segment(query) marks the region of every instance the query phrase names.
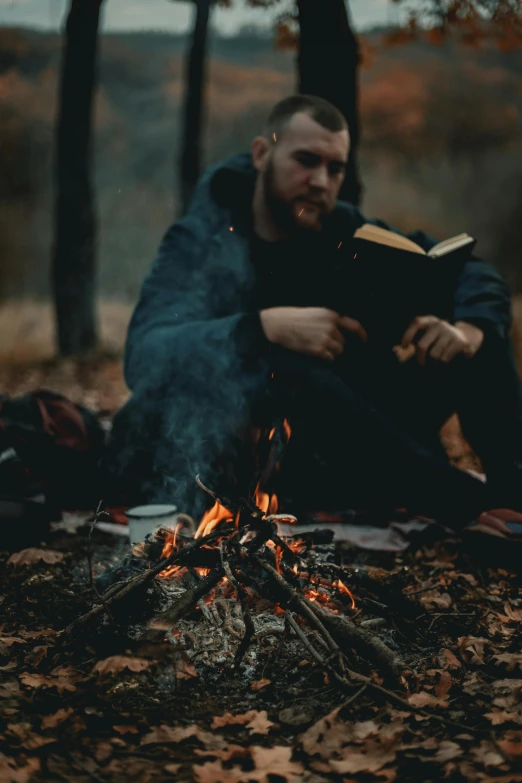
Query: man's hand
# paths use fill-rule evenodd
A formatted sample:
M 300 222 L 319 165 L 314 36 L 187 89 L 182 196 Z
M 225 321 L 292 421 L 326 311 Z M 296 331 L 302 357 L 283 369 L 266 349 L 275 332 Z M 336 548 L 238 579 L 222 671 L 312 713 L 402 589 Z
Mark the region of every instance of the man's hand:
M 449 364 L 457 355 L 461 354 L 468 358 L 472 358 L 481 347 L 484 337 L 483 331 L 477 327 L 464 321 L 457 322 L 453 325 L 435 316 L 430 315 L 416 317 L 403 335 L 401 346 L 405 350 L 415 344 L 418 360 L 421 365 L 425 365 L 428 356 L 437 361 Z M 421 331 L 423 333 L 419 340 L 415 343 L 415 339 Z
M 326 308 L 286 307 L 275 307 L 260 311 L 261 322 L 266 336 L 270 342 L 279 344 L 292 351 L 302 353 L 332 361 L 343 352 L 345 341 L 343 330 L 357 334 L 364 342 L 367 338 L 365 330 L 359 322 L 354 319 L 344 316 Z

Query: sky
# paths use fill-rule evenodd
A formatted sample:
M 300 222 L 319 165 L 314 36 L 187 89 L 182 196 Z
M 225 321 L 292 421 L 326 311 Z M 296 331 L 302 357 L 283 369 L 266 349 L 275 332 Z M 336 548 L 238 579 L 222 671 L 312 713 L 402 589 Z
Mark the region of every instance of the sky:
M 190 29 L 195 6 L 188 0 L 170 2 L 166 0 L 105 0 L 103 13 L 102 30 L 106 32 L 140 30 L 157 30 L 182 33 Z M 62 27 L 68 0 L 0 0 L 0 26 L 20 26 L 57 31 Z M 213 13 L 213 26 L 224 35 L 234 35 L 245 25 L 269 27 L 273 19 L 280 11 L 282 6 L 273 10 L 245 8 L 245 0 L 235 0 L 233 9 L 216 9 Z M 397 22 L 397 12 L 391 0 L 350 0 L 349 4 L 355 28 L 360 30 L 380 24 Z

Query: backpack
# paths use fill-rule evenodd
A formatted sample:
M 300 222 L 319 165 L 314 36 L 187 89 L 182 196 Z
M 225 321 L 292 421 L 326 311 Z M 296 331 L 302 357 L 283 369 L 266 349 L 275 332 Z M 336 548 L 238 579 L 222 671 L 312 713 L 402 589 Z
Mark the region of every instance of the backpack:
M 46 503 L 60 509 L 90 509 L 99 501 L 100 477 L 99 463 L 104 450 L 105 434 L 94 413 L 59 394 L 44 389 L 15 398 L 0 394 L 0 496 L 12 498 L 27 499 L 43 495 Z

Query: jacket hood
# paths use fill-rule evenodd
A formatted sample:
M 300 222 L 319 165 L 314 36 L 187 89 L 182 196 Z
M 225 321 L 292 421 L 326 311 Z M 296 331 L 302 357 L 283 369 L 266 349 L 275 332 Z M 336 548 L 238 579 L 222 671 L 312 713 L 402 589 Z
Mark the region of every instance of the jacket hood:
M 210 173 L 210 189 L 211 195 L 219 205 L 231 207 L 246 203 L 244 199 L 248 196 L 252 197 L 254 189 L 257 173 L 252 161 L 251 153 L 235 154 L 211 168 Z

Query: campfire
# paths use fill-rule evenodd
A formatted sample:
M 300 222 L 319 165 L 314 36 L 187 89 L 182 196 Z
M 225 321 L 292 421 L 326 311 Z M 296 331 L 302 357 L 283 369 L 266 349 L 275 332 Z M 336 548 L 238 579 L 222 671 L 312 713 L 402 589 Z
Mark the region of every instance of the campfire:
M 73 639 L 79 630 L 98 619 L 135 622 L 135 596 L 151 590 L 156 598 L 148 604 L 145 626 L 163 632 L 165 640 L 195 658 L 202 655 L 208 663 L 237 672 L 244 661 L 269 636 L 284 638 L 302 647 L 308 657 L 323 668 L 329 678 L 341 688 L 351 689 L 356 683 L 379 688 L 395 701 L 405 704 L 400 697 L 376 684 L 371 675 L 378 671 L 378 679 L 406 685 L 405 666 L 393 648 L 374 631 L 391 619 L 400 633 L 407 634 L 409 625 L 425 614 L 422 605 L 403 592 L 403 576 L 336 563 L 332 531 L 313 531 L 292 535 L 288 532 L 297 519 L 289 513 L 278 513 L 278 496 L 263 490 L 260 478 L 252 500 L 233 501 L 216 495 L 197 477 L 200 489 L 210 495 L 214 503 L 197 525 L 188 515 L 179 514 L 174 529 L 160 529 L 133 549 L 133 558 L 141 563 L 142 570 L 118 581 L 102 593 L 93 609 L 73 622 L 65 631 L 64 639 Z M 277 470 L 279 451 L 290 436 L 290 427 L 284 421 L 279 439 L 275 427 L 267 435 L 268 448 L 262 478 Z M 208 655 L 209 644 L 216 655 Z

